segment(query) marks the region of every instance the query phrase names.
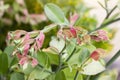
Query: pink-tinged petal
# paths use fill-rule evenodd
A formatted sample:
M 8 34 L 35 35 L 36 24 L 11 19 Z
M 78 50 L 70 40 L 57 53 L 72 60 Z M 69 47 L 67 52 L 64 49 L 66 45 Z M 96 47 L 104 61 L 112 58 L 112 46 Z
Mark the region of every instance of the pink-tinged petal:
M 30 39 L 30 35 L 27 33 L 25 36 L 24 40 L 26 40 Z
M 81 44 L 82 41 L 78 38 L 77 39 L 77 44 Z
M 31 63 L 33 64 L 31 64 L 33 68 L 34 67 L 38 64 L 38 61 L 37 60 L 33 58 Z
M 77 33 L 75 29 L 76 28 L 71 27 L 70 30 L 71 34 L 72 32 L 73 37 L 77 37 Z
M 19 58 L 20 60 L 23 56 L 19 53 L 17 53 L 18 60 Z
M 24 46 L 24 50 L 23 54 L 25 57 L 28 53 L 30 46 L 31 45 L 27 44 Z
M 95 52 L 94 50 L 90 56 L 91 58 L 97 61 L 98 59 L 99 61 L 100 56 L 99 52 L 95 50 Z
M 107 35 L 107 32 L 103 30 L 99 30 L 96 32 L 100 35 Z
M 42 46 L 45 38 L 45 36 L 41 31 L 39 35 L 37 39 L 36 37 L 36 43 L 39 50 Z
M 74 24 L 79 17 L 79 15 L 75 13 L 74 15 L 70 17 L 70 21 L 71 25 L 75 25 Z
M 19 64 L 22 66 L 26 63 L 28 62 L 28 58 L 26 57 L 24 57 L 20 59 Z

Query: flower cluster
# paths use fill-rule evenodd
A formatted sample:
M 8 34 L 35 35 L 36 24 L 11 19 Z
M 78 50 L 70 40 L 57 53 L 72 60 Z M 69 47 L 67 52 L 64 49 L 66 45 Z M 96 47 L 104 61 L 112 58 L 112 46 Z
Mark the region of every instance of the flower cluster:
M 31 54 L 32 55 L 36 53 L 37 51 L 41 49 L 44 42 L 45 36 L 42 31 L 38 31 L 28 32 L 22 30 L 18 30 L 14 32 L 10 32 L 8 33 L 7 42 L 9 42 L 8 46 L 9 45 L 15 45 L 15 50 L 12 55 L 16 55 L 17 56 L 19 60 L 19 64 L 22 66 L 25 66 L 23 65 L 30 63 L 34 68 L 38 63 L 37 59 L 33 58 L 35 57 L 28 56 Z

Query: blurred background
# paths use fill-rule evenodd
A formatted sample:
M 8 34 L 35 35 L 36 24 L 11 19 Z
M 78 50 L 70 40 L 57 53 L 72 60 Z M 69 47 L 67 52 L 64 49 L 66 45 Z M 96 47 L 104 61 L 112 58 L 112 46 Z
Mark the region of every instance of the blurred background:
M 6 42 L 5 42 L 7 34 L 10 31 L 19 30 L 17 29 L 29 31 L 44 29 L 44 26 L 51 24 L 51 21 L 48 20 L 44 13 L 44 12 L 43 8 L 46 3 L 54 3 L 61 7 L 65 14 L 68 19 L 71 14 L 77 13 L 80 15 L 80 19 L 79 24 L 76 25 L 82 27 L 89 31 L 93 30 L 102 23 L 103 19 L 105 18 L 106 14 L 105 10 L 98 4 L 98 1 L 100 1 L 103 5 L 105 0 L 0 0 L 0 49 L 3 50 L 4 50 L 6 46 Z M 108 25 L 110 26 L 104 29 L 107 30 L 109 32 L 110 42 L 102 43 L 93 43 L 97 46 L 95 47 L 100 47 L 107 50 L 109 54 L 109 55 L 106 59 L 107 62 L 120 48 L 120 22 L 115 22 L 114 24 Z M 112 66 L 110 66 L 110 69 L 117 69 L 116 71 L 120 72 L 120 63 L 119 65 L 120 58 L 116 60 Z M 118 0 L 109 0 L 108 2 L 108 6 L 110 9 L 114 7 L 114 5 L 118 4 Z M 112 15 L 117 12 L 120 12 L 119 8 L 118 10 L 117 8 L 114 13 Z M 48 36 L 54 34 L 54 30 L 52 34 L 51 32 Z M 49 39 L 49 37 L 47 41 L 51 40 Z M 119 78 L 118 80 L 120 80 Z M 97 45 L 98 44 L 100 45 Z

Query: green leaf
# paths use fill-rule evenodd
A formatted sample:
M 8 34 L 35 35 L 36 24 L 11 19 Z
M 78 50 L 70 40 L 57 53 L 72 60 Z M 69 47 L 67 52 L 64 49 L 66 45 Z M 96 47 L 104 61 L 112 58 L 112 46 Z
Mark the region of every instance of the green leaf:
M 0 73 L 4 74 L 7 73 L 8 69 L 8 59 L 7 54 L 3 53 L 1 54 L 0 55 Z
M 63 71 L 61 71 L 57 73 L 55 79 L 56 80 L 66 80 L 66 79 L 65 75 Z
M 45 52 L 43 52 L 39 51 L 37 54 L 37 59 L 40 65 L 41 64 L 43 66 L 51 67 L 50 66 L 49 57 L 47 56 Z
M 22 66 L 22 70 L 24 74 L 29 75 L 34 69 L 30 63 L 26 63 Z
M 76 74 L 76 70 L 74 68 L 71 72 L 69 68 L 66 68 L 62 71 L 64 71 L 66 78 L 66 80 L 74 80 L 75 74 Z M 77 80 L 83 80 L 83 76 L 80 74 L 79 73 Z
M 13 52 L 15 47 L 13 46 L 9 46 L 5 48 L 4 53 L 6 53 L 8 57 L 8 63 L 9 67 L 16 63 L 17 61 L 17 59 L 16 58 L 12 56 L 11 58 L 11 56 Z
M 68 25 L 69 23 L 67 19 L 66 19 L 64 14 L 60 8 L 56 5 L 51 3 L 47 3 L 49 4 L 46 4 L 44 8 L 45 12 L 45 13 L 50 20 L 59 25 Z
M 88 49 L 84 47 L 80 47 L 82 48 L 78 48 L 77 50 L 68 62 L 68 63 L 72 65 L 75 64 L 81 65 L 85 60 L 89 57 L 90 53 Z
M 41 80 L 45 79 L 51 74 L 49 73 L 44 71 L 44 69 L 36 68 L 35 70 L 31 72 L 28 78 L 28 80 L 37 80 L 35 79 L 39 80 L 37 79 Z
M 49 57 L 50 63 L 50 64 L 54 64 L 58 65 L 59 63 L 59 58 L 58 54 L 54 54 L 50 52 L 48 52 L 45 54 Z
M 10 79 L 11 80 L 25 80 L 24 77 L 24 75 L 23 74 L 14 72 L 14 73 L 11 74 Z
M 68 42 L 66 45 L 66 50 L 69 55 L 72 53 L 75 48 L 75 43 L 71 42 Z

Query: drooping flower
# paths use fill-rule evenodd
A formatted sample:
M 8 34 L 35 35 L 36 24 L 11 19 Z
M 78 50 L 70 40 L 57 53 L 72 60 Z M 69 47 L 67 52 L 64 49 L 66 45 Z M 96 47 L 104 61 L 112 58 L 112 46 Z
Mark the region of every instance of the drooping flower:
M 23 51 L 23 55 L 26 56 L 28 54 L 30 46 L 29 44 L 25 44 L 24 47 Z
M 91 35 L 91 39 L 95 40 L 97 42 L 104 41 L 108 41 L 109 39 L 107 35 L 107 32 L 103 30 L 99 30 L 94 33 L 96 34 Z
M 80 16 L 76 13 L 74 14 L 70 17 L 70 26 L 73 26 L 76 21 L 79 17 Z
M 33 67 L 37 66 L 38 62 L 37 59 L 28 57 L 27 55 L 26 57 L 22 57 L 19 62 L 20 65 L 23 66 L 26 64 L 30 63 L 32 66 Z
M 73 37 L 77 37 L 77 33 L 75 28 L 71 27 L 70 30 L 71 34 L 72 32 Z
M 40 32 L 40 33 L 36 39 L 36 41 L 35 48 L 37 45 L 37 49 L 40 49 L 42 46 L 45 38 L 45 34 L 44 36 L 43 32 Z
M 34 58 L 33 58 L 31 63 L 32 67 L 35 67 L 38 63 L 38 61 Z
M 94 50 L 90 56 L 91 58 L 97 61 L 98 59 L 99 61 L 100 56 L 98 51 L 95 50 L 95 52 Z
M 97 60 L 95 61 L 99 60 L 99 58 L 102 58 L 106 56 L 106 51 L 100 48 L 99 48 L 95 50 L 91 53 L 90 57 L 95 60 Z
M 24 57 L 20 59 L 19 64 L 22 66 L 26 63 L 28 62 L 28 57 Z

